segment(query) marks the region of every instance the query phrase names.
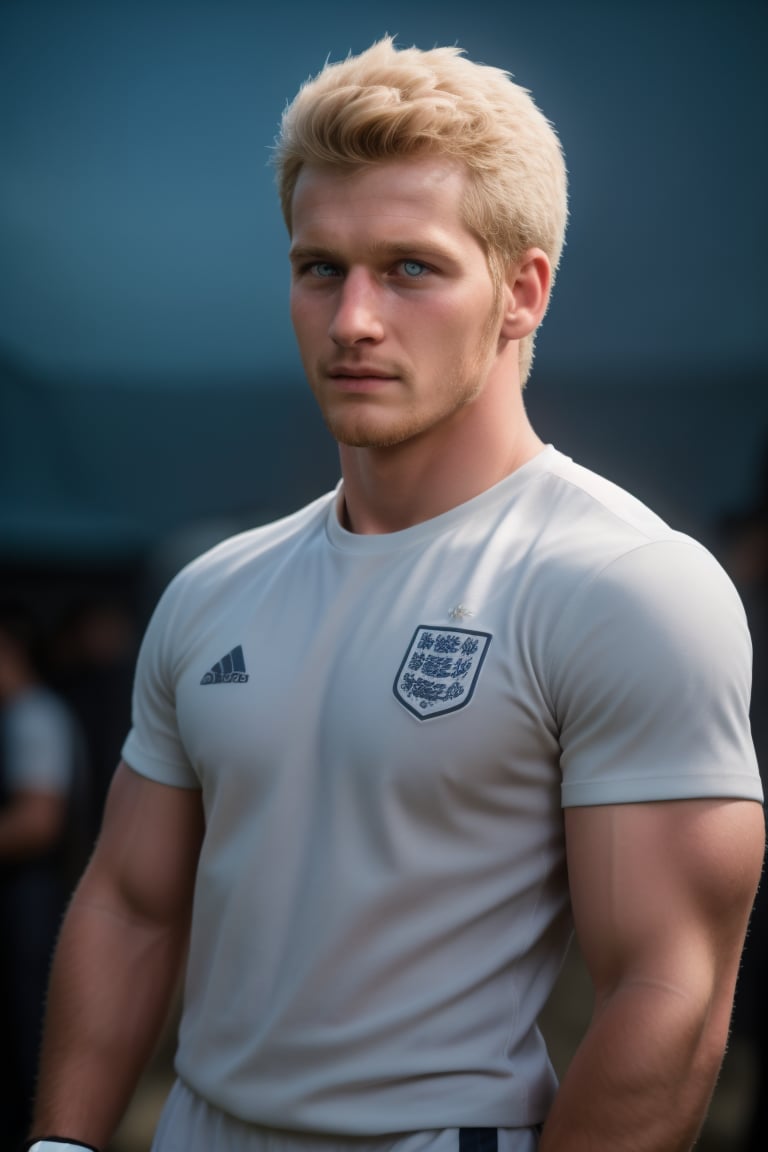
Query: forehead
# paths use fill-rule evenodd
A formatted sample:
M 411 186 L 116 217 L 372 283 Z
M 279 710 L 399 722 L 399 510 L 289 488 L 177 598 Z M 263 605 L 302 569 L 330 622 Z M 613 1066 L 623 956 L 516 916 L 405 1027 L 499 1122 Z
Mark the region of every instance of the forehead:
M 377 163 L 349 171 L 317 165 L 305 165 L 299 174 L 292 202 L 292 229 L 294 241 L 315 232 L 328 230 L 345 233 L 385 231 L 405 227 L 469 233 L 462 219 L 461 208 L 468 178 L 462 166 L 450 160 L 423 157 Z

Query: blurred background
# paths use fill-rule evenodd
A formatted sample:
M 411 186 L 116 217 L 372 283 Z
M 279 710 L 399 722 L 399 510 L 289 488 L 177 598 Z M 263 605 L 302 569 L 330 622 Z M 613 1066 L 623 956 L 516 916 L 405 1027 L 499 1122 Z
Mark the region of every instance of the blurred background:
M 279 6 L 232 0 L 0 0 L 0 596 L 34 617 L 36 666 L 45 683 L 72 711 L 83 738 L 86 840 L 98 825 L 100 806 L 127 724 L 135 646 L 158 593 L 181 564 L 225 535 L 291 510 L 337 482 L 337 456 L 304 385 L 289 323 L 287 244 L 268 160 L 282 109 L 307 75 L 388 32 L 404 45 L 459 44 L 473 58 L 510 70 L 559 129 L 571 174 L 571 225 L 555 296 L 539 338 L 527 404 L 538 432 L 568 454 L 629 488 L 677 526 L 698 536 L 718 554 L 742 590 L 756 641 L 755 739 L 764 748 L 768 473 L 766 160 L 768 7 L 763 0 L 471 0 L 295 0 Z M 757 980 L 746 976 L 733 1047 L 705 1138 L 710 1148 L 734 1149 L 746 1129 L 761 1061 Z M 586 1017 L 590 999 L 575 955 L 552 1007 L 552 1041 L 564 1060 Z M 173 1024 L 115 1150 L 139 1152 L 167 1078 Z

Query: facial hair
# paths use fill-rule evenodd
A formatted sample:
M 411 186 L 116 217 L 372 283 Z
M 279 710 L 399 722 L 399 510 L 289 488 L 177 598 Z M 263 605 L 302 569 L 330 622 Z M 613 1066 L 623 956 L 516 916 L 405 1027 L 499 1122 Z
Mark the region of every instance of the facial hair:
M 436 402 L 422 409 L 419 391 L 411 374 L 406 372 L 398 376 L 404 395 L 414 397 L 394 422 L 386 402 L 378 410 L 373 406 L 366 405 L 363 411 L 354 416 L 342 406 L 330 411 L 321 404 L 323 418 L 333 438 L 339 443 L 350 447 L 381 449 L 392 448 L 423 434 L 474 402 L 483 390 L 498 348 L 501 301 L 496 300 L 475 347 L 455 368 L 445 381 Z

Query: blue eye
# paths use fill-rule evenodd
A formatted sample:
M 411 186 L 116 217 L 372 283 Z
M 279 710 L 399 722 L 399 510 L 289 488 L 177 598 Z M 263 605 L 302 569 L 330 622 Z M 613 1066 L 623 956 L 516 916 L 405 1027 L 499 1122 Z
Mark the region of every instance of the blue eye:
M 422 275 L 425 272 L 426 268 L 424 264 L 415 260 L 404 260 L 402 263 L 402 267 L 407 277 L 411 277 L 415 278 Z
M 314 275 L 320 278 L 332 278 L 338 274 L 337 267 L 327 262 L 318 262 L 312 265 L 312 271 Z

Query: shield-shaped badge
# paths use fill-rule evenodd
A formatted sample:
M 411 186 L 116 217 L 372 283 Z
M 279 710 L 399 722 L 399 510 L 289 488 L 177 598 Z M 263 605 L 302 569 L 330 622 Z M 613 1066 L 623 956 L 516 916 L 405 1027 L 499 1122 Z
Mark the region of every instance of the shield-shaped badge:
M 489 633 L 458 628 L 419 626 L 415 632 L 399 669 L 393 685 L 394 694 L 403 706 L 420 720 L 455 711 L 465 706 L 472 696 L 492 637 Z

